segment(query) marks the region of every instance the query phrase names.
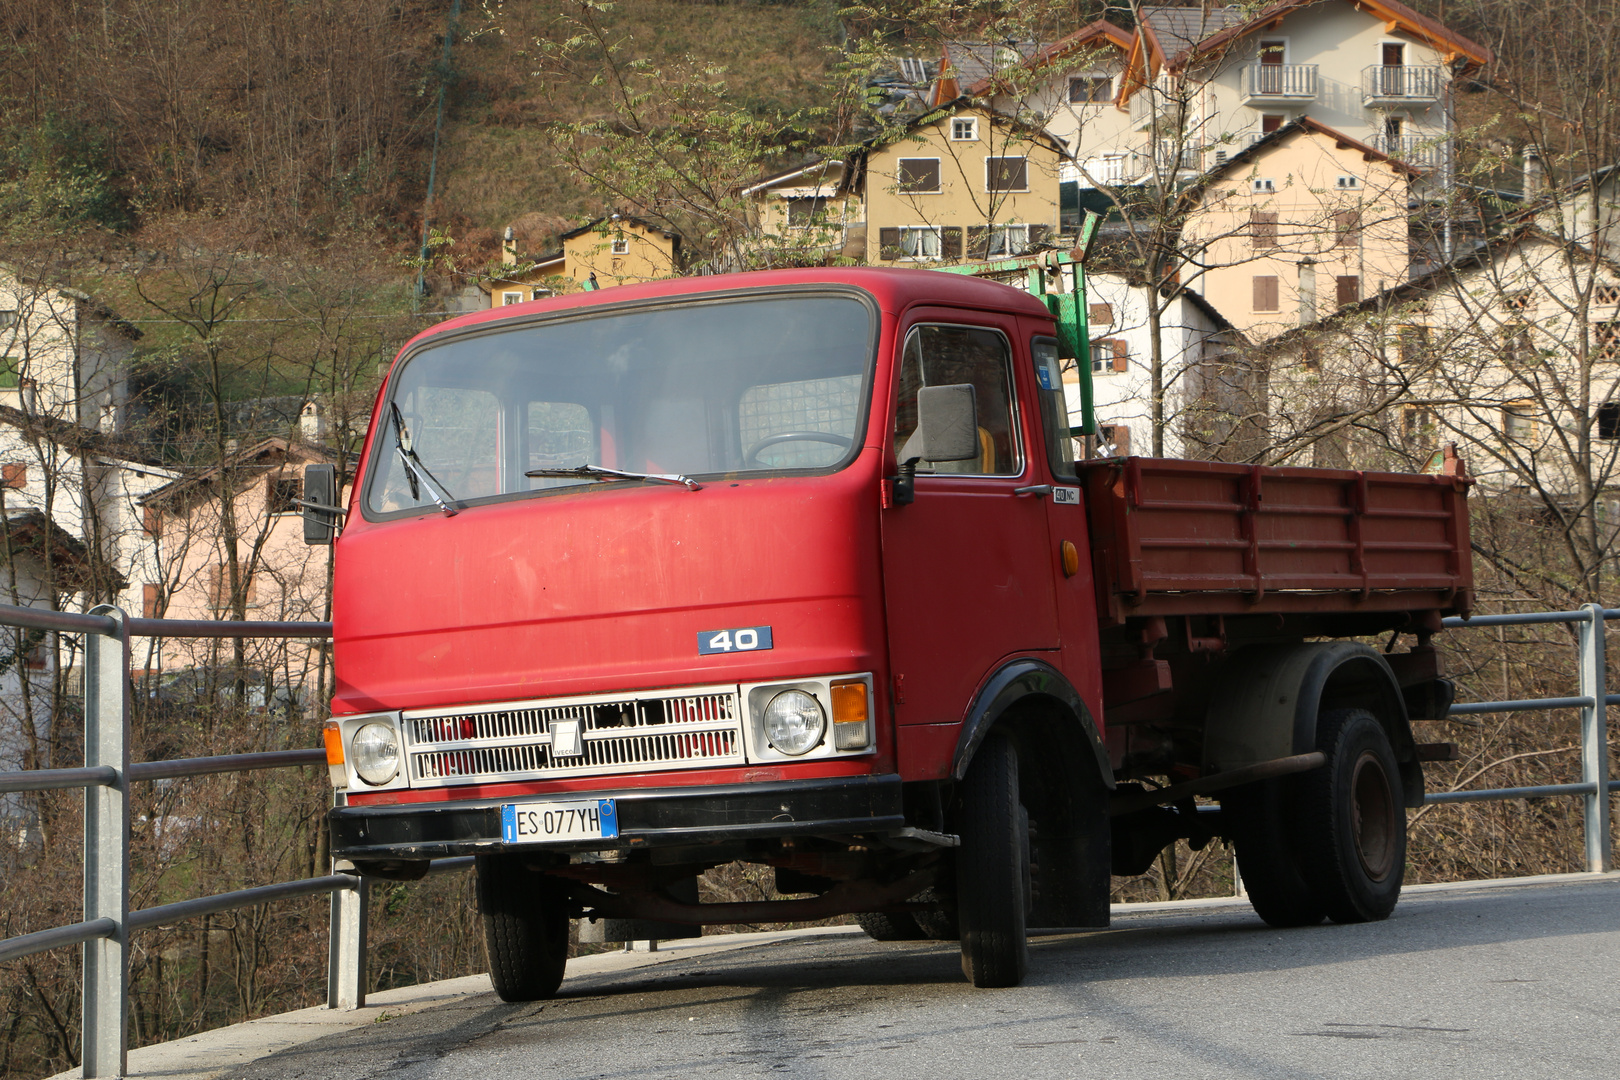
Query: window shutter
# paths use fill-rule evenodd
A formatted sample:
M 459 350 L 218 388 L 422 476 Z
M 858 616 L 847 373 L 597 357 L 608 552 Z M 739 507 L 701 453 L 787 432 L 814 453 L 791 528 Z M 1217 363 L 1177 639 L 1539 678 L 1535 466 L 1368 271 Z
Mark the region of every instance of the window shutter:
M 1108 326 L 1113 324 L 1113 313 L 1111 305 L 1106 303 L 1089 304 L 1088 315 L 1088 325 L 1094 327 Z
M 217 610 L 228 606 L 228 578 L 223 564 L 211 564 L 208 568 L 208 592 L 210 606 Z
M 1253 310 L 1260 312 L 1279 311 L 1279 280 L 1277 276 L 1257 276 L 1253 276 Z
M 26 487 L 27 481 L 27 470 L 25 464 L 4 464 L 0 469 L 0 485 L 7 489 L 21 489 Z
M 940 164 L 938 158 L 900 158 L 898 162 L 897 178 L 899 190 L 903 193 L 921 193 L 938 192 L 940 188 Z
M 1042 224 L 1032 224 L 1028 226 L 1029 248 L 1034 249 L 1045 243 L 1047 237 L 1051 230 L 1050 226 Z
M 149 536 L 158 536 L 161 531 L 161 516 L 158 510 L 152 507 L 143 507 L 143 531 Z
M 143 618 L 151 619 L 159 617 L 158 612 L 158 606 L 159 590 L 157 585 L 146 583 L 143 587 L 143 598 L 142 602 L 143 610 Z
M 1126 341 L 1119 339 L 1113 339 L 1110 343 L 1113 353 L 1113 371 L 1122 373 L 1128 371 L 1128 351 Z
M 1336 277 L 1336 301 L 1339 306 L 1354 304 L 1359 301 L 1359 276 L 1351 275 Z
M 900 232 L 898 227 L 887 227 L 879 229 L 879 256 L 881 260 L 891 261 L 897 258 L 900 241 Z
M 1277 246 L 1277 230 L 1278 214 L 1274 212 L 1251 211 L 1250 230 L 1253 248 L 1269 248 Z
M 988 257 L 988 228 L 984 226 L 968 226 L 967 231 L 967 249 L 968 257 L 972 259 L 984 259 Z
M 943 259 L 958 260 L 962 259 L 963 243 L 963 231 L 961 227 L 946 226 L 941 229 L 941 254 Z
M 1343 210 L 1335 212 L 1334 217 L 1337 234 L 1337 245 L 1343 247 L 1355 246 L 1360 238 L 1361 216 L 1359 210 Z
M 987 157 L 986 162 L 986 190 L 990 192 L 999 192 L 1022 191 L 1027 189 L 1027 159 L 1022 157 Z

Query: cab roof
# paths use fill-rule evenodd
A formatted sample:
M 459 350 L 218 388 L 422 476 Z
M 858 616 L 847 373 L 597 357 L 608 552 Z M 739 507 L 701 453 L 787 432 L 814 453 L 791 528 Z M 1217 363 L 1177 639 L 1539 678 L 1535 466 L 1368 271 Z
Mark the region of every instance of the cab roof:
M 894 315 L 917 302 L 993 310 L 1039 317 L 1050 317 L 1046 305 L 1023 290 L 970 275 L 901 268 L 844 267 L 787 269 L 680 278 L 575 293 L 489 309 L 445 321 L 418 334 L 405 346 L 406 350 L 435 335 L 512 318 L 607 307 L 623 304 L 753 290 L 821 285 L 852 286 L 872 295 L 882 310 Z

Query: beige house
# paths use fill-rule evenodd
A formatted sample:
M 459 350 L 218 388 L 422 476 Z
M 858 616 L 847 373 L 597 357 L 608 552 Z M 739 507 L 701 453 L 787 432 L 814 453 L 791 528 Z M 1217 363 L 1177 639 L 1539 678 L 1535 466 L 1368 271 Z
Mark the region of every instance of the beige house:
M 87 428 L 112 431 L 121 427 L 128 400 L 128 363 L 142 331 L 83 292 L 38 282 L 0 266 L 0 404 L 26 413 L 71 422 Z
M 855 172 L 839 161 L 817 160 L 768 177 L 741 191 L 750 208 L 750 221 L 759 245 L 781 252 L 785 256 L 817 254 L 859 259 L 865 256 L 866 238 L 864 207 L 859 194 L 847 182 Z
M 143 617 L 208 620 L 233 618 L 238 596 L 247 619 L 301 621 L 327 619 L 328 548 L 311 548 L 304 543 L 301 510 L 293 500 L 301 498 L 304 467 L 335 460 L 321 447 L 273 437 L 240 450 L 221 468 L 210 468 L 163 485 L 141 499 L 146 557 L 140 565 L 147 579 L 131 586 L 141 588 Z M 264 639 L 249 641 L 249 664 L 277 687 L 301 687 L 311 682 L 316 647 L 310 643 Z M 137 669 L 212 668 L 230 659 L 231 645 L 204 639 L 162 639 L 160 651 L 134 657 Z M 233 577 L 228 550 L 224 502 L 228 496 L 236 538 L 236 571 Z
M 675 276 L 680 268 L 680 237 L 674 232 L 638 218 L 614 214 L 561 235 L 559 249 L 526 264 L 520 260 L 510 228 L 503 243 L 503 264 L 514 269 L 482 286 L 488 289 L 492 308 L 549 296 L 556 291 L 590 286 L 605 287 L 642 282 Z
M 1044 243 L 1059 226 L 1059 171 L 1067 153 L 1063 143 L 1046 132 L 983 107 L 961 101 L 915 120 L 901 137 L 865 150 L 861 182 L 867 227 L 866 262 L 873 264 L 921 263 L 1016 255 Z
M 1375 468 L 1438 467 L 1441 445 L 1454 440 L 1465 450 L 1471 470 L 1490 491 L 1524 490 L 1584 505 L 1620 487 L 1620 263 L 1527 225 L 1498 237 L 1468 257 L 1323 320 L 1277 338 L 1264 349 L 1270 374 L 1270 421 L 1274 435 L 1296 462 Z
M 1409 261 L 1408 206 L 1410 185 L 1421 174 L 1368 145 L 1307 118 L 1300 118 L 1233 156 L 1205 176 L 1192 191 L 1197 199 L 1183 232 L 1181 249 L 1194 268 L 1185 281 L 1252 341 L 1263 340 L 1296 326 L 1312 323 L 1338 309 L 1407 280 Z

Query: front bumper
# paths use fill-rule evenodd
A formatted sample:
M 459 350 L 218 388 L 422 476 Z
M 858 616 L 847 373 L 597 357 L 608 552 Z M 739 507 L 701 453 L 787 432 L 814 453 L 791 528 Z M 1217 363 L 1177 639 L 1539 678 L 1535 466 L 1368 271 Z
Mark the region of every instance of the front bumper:
M 888 775 L 694 788 L 609 790 L 590 792 L 588 797 L 617 799 L 618 839 L 507 846 L 502 840 L 501 805 L 508 803 L 540 803 L 552 798 L 578 798 L 587 793 L 428 805 L 335 807 L 328 815 L 333 856 L 353 860 L 420 860 L 512 850 L 567 851 L 648 848 L 801 835 L 839 837 L 888 832 L 904 827 L 900 777 Z

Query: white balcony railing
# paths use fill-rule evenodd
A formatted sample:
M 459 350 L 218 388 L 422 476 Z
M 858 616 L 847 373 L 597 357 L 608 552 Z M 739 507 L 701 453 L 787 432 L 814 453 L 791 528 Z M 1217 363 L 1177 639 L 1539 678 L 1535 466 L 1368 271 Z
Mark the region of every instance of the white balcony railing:
M 1301 101 L 1312 100 L 1317 96 L 1318 78 L 1318 65 L 1250 64 L 1240 68 L 1240 94 L 1246 104 L 1257 100 L 1272 101 Z
M 1372 147 L 1394 159 L 1420 169 L 1432 169 L 1440 166 L 1443 159 L 1444 148 L 1435 137 L 1418 135 L 1376 135 L 1369 141 Z
M 1442 69 L 1438 67 L 1375 65 L 1363 69 L 1362 86 L 1364 105 L 1435 102 L 1439 98 L 1442 84 Z

